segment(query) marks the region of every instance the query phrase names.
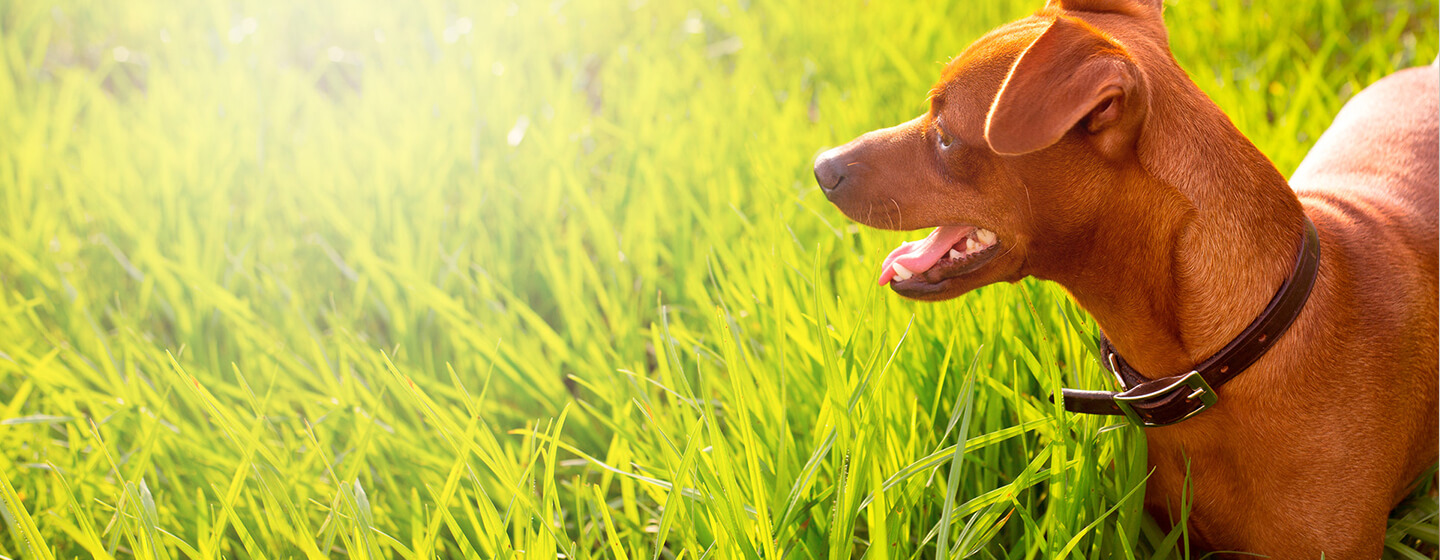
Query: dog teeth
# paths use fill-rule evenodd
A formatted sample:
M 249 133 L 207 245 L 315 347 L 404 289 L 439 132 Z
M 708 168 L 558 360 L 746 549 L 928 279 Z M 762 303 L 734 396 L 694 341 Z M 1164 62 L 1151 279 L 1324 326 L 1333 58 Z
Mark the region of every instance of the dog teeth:
M 986 246 L 993 245 L 996 241 L 996 237 L 995 233 L 988 230 L 981 229 L 975 234 L 975 238 L 982 244 Z
M 903 280 L 907 280 L 913 277 L 914 273 L 899 263 L 895 263 L 891 266 L 895 272 L 895 276 Z
M 948 254 L 949 258 L 956 259 L 960 259 L 964 256 L 960 252 L 952 248 Z
M 967 237 L 965 240 L 965 249 L 966 253 L 972 253 L 978 250 L 978 246 L 975 239 Z

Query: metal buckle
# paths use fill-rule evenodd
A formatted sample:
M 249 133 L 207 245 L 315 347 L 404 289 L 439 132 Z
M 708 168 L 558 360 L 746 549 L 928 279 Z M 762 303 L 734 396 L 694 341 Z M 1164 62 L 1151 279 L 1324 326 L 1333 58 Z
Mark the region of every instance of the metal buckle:
M 1218 396 L 1197 370 L 1176 377 L 1174 381 L 1153 390 L 1147 388 L 1150 383 L 1140 385 L 1114 396 L 1115 403 L 1132 423 L 1140 427 L 1153 427 L 1169 425 L 1185 420 L 1214 405 L 1218 400 Z M 1144 407 L 1148 404 L 1160 404 L 1181 391 L 1189 391 L 1181 400 L 1184 404 L 1175 411 L 1184 413 L 1176 419 L 1158 418 L 1151 414 L 1152 410 Z M 1147 417 L 1143 419 L 1140 412 L 1145 412 Z M 1137 405 L 1141 407 L 1141 411 L 1136 410 Z

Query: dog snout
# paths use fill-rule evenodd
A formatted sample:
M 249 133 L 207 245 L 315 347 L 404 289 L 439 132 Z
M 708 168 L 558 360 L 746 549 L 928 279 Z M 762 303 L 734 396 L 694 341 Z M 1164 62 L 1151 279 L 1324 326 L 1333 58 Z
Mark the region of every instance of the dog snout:
M 817 183 L 827 195 L 836 189 L 844 181 L 846 168 L 840 157 L 840 148 L 833 148 L 819 155 L 814 164 L 814 172 Z

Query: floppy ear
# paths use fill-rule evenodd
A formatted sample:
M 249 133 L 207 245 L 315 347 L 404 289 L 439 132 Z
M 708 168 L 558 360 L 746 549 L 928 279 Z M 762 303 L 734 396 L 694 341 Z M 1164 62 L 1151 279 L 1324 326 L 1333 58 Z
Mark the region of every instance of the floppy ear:
M 1014 155 L 1032 152 L 1052 145 L 1083 120 L 1091 133 L 1104 134 L 1120 125 L 1133 124 L 1143 111 L 1139 94 L 1139 70 L 1123 48 L 1083 22 L 1063 16 L 1056 19 L 1017 59 L 993 102 L 986 120 L 985 137 L 990 147 L 999 154 Z
M 1056 7 L 1070 11 L 1082 11 L 1106 13 L 1123 13 L 1138 17 L 1159 16 L 1163 10 L 1163 0 L 1048 0 L 1047 7 Z

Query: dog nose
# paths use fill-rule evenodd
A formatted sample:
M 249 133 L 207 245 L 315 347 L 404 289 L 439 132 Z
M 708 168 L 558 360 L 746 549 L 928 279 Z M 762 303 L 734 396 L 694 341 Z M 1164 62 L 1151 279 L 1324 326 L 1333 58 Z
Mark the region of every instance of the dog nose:
M 814 173 L 817 182 L 822 189 L 827 192 L 831 191 L 838 187 L 845 177 L 844 173 L 845 169 L 843 164 L 838 160 L 838 148 L 829 150 L 819 155 L 814 164 Z

